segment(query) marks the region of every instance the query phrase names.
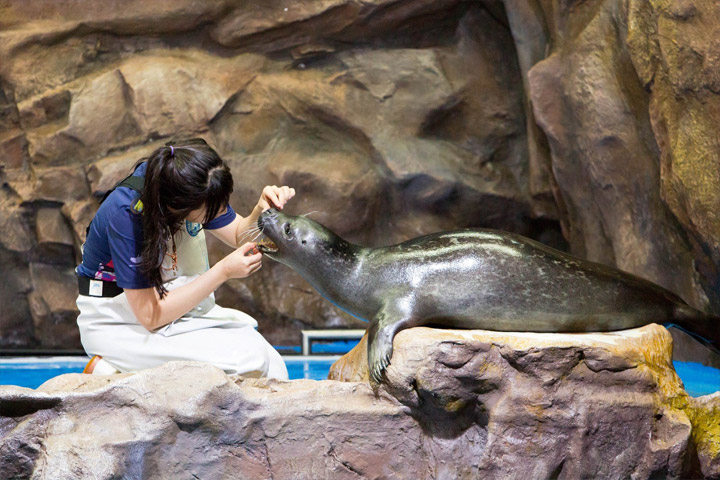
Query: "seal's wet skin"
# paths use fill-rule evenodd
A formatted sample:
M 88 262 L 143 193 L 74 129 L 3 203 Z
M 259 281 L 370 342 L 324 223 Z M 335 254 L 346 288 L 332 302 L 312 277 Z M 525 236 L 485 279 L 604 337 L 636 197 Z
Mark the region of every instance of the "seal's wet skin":
M 368 363 L 372 380 L 378 383 L 392 355 L 392 341 L 397 331 L 414 326 L 431 325 L 454 328 L 539 332 L 592 332 L 628 329 L 652 323 L 672 322 L 715 343 L 720 339 L 720 319 L 695 310 L 670 291 L 634 275 L 603 265 L 577 258 L 516 234 L 491 230 L 465 230 L 432 234 L 387 247 L 368 248 L 350 244 L 314 220 L 292 216 L 270 209 L 259 216 L 258 225 L 271 242 L 258 244 L 258 249 L 265 255 L 296 270 L 324 297 L 349 314 L 370 322 L 368 336 Z

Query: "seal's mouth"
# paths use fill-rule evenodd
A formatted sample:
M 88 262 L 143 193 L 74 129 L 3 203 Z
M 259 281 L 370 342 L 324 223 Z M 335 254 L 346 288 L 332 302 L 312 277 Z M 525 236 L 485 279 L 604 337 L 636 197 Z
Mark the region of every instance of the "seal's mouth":
M 257 243 L 257 247 L 260 252 L 264 254 L 271 253 L 277 253 L 279 250 L 277 246 L 273 241 L 266 237 L 261 240 Z

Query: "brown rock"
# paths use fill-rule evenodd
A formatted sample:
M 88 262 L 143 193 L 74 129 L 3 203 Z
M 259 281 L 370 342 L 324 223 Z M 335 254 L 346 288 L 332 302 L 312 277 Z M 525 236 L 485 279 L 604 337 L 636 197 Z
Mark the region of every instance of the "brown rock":
M 61 134 L 70 136 L 82 146 L 89 148 L 90 156 L 97 149 L 106 150 L 109 138 L 114 142 L 120 142 L 139 133 L 137 124 L 131 110 L 132 92 L 120 70 L 112 70 L 93 79 L 79 92 L 73 96 L 69 111 L 68 126 Z
M 93 196 L 100 199 L 104 194 L 132 172 L 134 165 L 141 159 L 146 157 L 156 149 L 164 145 L 165 142 L 153 142 L 151 144 L 129 150 L 120 154 L 111 155 L 89 165 L 86 170 L 87 177 Z
M 328 375 L 328 379 L 349 382 L 369 382 L 369 372 L 367 358 L 367 332 L 355 347 L 351 351 L 344 355 L 333 364 Z
M 41 346 L 51 348 L 62 348 L 67 349 L 80 348 L 79 333 L 76 323 L 78 312 L 75 302 L 78 294 L 77 280 L 72 269 L 61 271 L 48 265 L 32 263 L 30 269 L 33 289 L 30 304 L 35 334 Z
M 236 80 L 243 77 L 252 66 L 257 67 L 258 57 L 247 55 L 228 60 L 217 60 L 200 53 L 177 56 L 162 51 L 155 54 L 131 59 L 86 82 L 75 82 L 67 123 L 49 134 L 44 130 L 32 132 L 32 150 L 35 163 L 43 165 L 63 165 L 73 158 L 91 158 L 160 136 L 190 135 L 203 128 L 225 104 L 238 87 Z M 196 82 L 205 86 L 201 89 L 195 88 Z
M 552 162 L 546 138 L 535 120 L 530 100 L 526 94 L 524 104 L 528 141 L 528 186 L 532 199 L 533 213 L 538 216 L 559 219 L 566 219 L 566 212 L 561 213 L 563 204 L 552 171 Z M 545 20 L 541 9 L 536 8 L 535 2 L 529 2 L 522 0 L 505 0 L 504 5 L 513 38 L 525 93 L 530 91 L 527 75 L 532 66 L 545 58 L 548 44 L 548 33 L 545 27 Z
M 97 201 L 93 199 L 89 200 L 70 202 L 62 206 L 62 211 L 65 216 L 70 219 L 72 226 L 75 240 L 76 250 L 76 254 L 79 250 L 79 246 L 86 240 L 86 229 L 92 220 L 98 207 Z
M 0 304 L 2 308 L 0 315 L 0 347 L 26 347 L 34 345 L 33 331 L 27 295 L 32 288 L 28 265 L 28 258 L 34 247 L 34 237 L 30 219 L 31 215 L 27 208 L 20 206 L 20 199 L 5 185 L 0 191 L 0 256 L 0 273 L 3 279 L 0 283 Z
M 2 305 L 2 312 L 0 316 L 0 347 L 6 347 L 25 348 L 36 345 L 32 322 L 27 320 L 31 318 L 28 294 L 32 289 L 32 285 L 26 257 L 21 253 L 9 250 L 1 245 L 0 250 L 0 270 L 4 279 L 0 284 L 0 305 Z
M 720 219 L 717 214 L 720 203 L 720 175 L 717 165 L 720 160 L 720 143 L 714 130 L 720 110 L 720 75 L 718 69 L 720 58 L 720 42 L 706 40 L 717 38 L 720 27 L 713 2 L 699 0 L 655 5 L 651 9 L 639 2 L 631 2 L 629 15 L 632 21 L 628 30 L 629 52 L 646 85 L 651 81 L 649 113 L 660 154 L 661 185 L 660 191 L 665 203 L 690 237 L 697 273 L 714 309 L 720 306 L 717 296 L 720 273 L 717 266 L 720 262 Z
M 82 0 L 71 4 L 44 5 L 19 2 L 13 2 L 4 7 L 0 22 L 15 27 L 11 29 L 3 29 L 3 41 L 0 45 L 0 54 L 9 59 L 0 66 L 5 78 L 18 87 L 16 93 L 19 101 L 66 83 L 72 82 L 82 75 L 95 71 L 95 62 L 105 60 L 107 53 L 111 62 L 130 52 L 145 50 L 149 46 L 167 46 L 167 42 L 156 40 L 152 37 L 182 33 L 190 37 L 206 24 L 213 22 L 227 12 L 234 3 L 227 0 L 216 0 L 200 3 L 188 0 L 149 3 L 137 0 L 127 3 L 101 6 L 91 1 Z
M 10 2 L 0 8 L 0 149 L 7 159 L 0 175 L 26 208 L 56 206 L 71 220 L 78 250 L 97 195 L 111 186 L 120 170 L 172 136 L 204 135 L 232 165 L 235 181 L 233 205 L 242 215 L 254 205 L 263 185 L 292 182 L 299 192 L 288 211 L 303 214 L 317 209 L 316 218 L 356 243 L 376 246 L 398 242 L 429 232 L 467 227 L 489 227 L 516 231 L 560 246 L 558 219 L 573 253 L 628 270 L 671 289 L 697 308 L 720 309 L 717 216 L 718 193 L 717 86 L 717 17 L 711 0 L 655 3 L 609 0 L 551 5 L 546 2 L 460 2 L 456 0 L 298 1 L 292 5 L 254 0 L 239 5 L 228 1 L 131 2 L 105 5 L 79 0 L 67 3 Z M 271 341 L 299 343 L 299 329 L 308 326 L 350 325 L 354 322 L 322 300 L 285 267 L 266 265 L 263 275 L 228 284 L 219 293 L 225 304 L 251 312 L 273 331 Z M 18 241 L 23 228 L 15 227 L 6 245 L 33 244 L 32 235 Z M 219 258 L 228 251 L 214 242 L 210 257 Z
M 71 100 L 71 95 L 69 91 L 64 89 L 56 91 L 51 91 L 48 95 L 44 95 L 38 99 L 33 99 L 22 103 L 18 106 L 23 127 L 27 129 L 36 128 L 51 122 L 66 119 L 68 114 Z
M 16 100 L 22 102 L 47 91 L 52 90 L 75 80 L 80 72 L 87 72 L 87 65 L 90 60 L 97 57 L 96 43 L 69 35 L 76 26 L 62 20 L 33 22 L 29 18 L 25 18 L 21 27 L 10 31 L 3 31 L 3 41 L 0 45 L 0 55 L 6 60 L 0 67 L 3 76 L 13 87 Z M 66 38 L 58 42 L 57 36 Z
M 3 161 L 3 165 L 7 168 L 14 169 L 23 169 L 27 167 L 29 159 L 27 148 L 27 139 L 25 134 L 19 130 L 13 130 L 0 135 L 0 157 Z
M 67 265 L 69 259 L 71 264 L 74 263 L 74 236 L 66 220 L 60 210 L 56 208 L 39 208 L 36 213 L 36 234 L 38 243 L 37 247 L 40 258 L 46 263 L 63 264 Z
M 210 33 L 216 41 L 222 45 L 235 47 L 240 46 L 259 45 L 264 49 L 277 50 L 296 46 L 316 37 L 320 31 L 325 35 L 336 33 L 351 24 L 362 7 L 343 0 L 323 0 L 308 2 L 295 2 L 291 4 L 259 2 L 253 2 L 244 8 L 238 8 L 225 18 Z
M 53 135 L 45 137 L 35 136 L 33 144 L 33 159 L 37 165 L 58 165 L 67 164 L 69 159 L 79 154 L 83 157 L 90 157 L 107 152 L 112 146 L 138 134 L 138 130 L 131 106 L 131 92 L 119 70 L 114 69 L 94 78 L 81 87 L 73 96 L 69 109 L 67 125 L 56 131 Z
M 89 190 L 86 178 L 82 169 L 75 167 L 53 167 L 41 169 L 35 169 L 36 181 L 30 198 L 23 198 L 24 201 L 51 201 L 63 203 L 75 200 L 82 200 L 87 198 L 89 194 Z
M 620 38 L 614 35 L 613 2 L 606 2 L 565 46 L 535 65 L 528 73 L 530 92 L 536 119 L 548 138 L 552 154 L 553 170 L 568 216 L 568 238 L 572 253 L 592 260 L 613 265 L 651 280 L 675 292 L 691 304 L 704 308 L 707 304 L 685 236 L 664 203 L 658 185 L 661 180 L 657 148 L 648 110 L 648 98 L 634 75 L 632 61 Z
M 121 72 L 132 92 L 133 102 L 139 128 L 146 136 L 165 136 L 196 132 L 204 128 L 224 106 L 230 98 L 252 75 L 251 71 L 260 67 L 263 59 L 254 55 L 241 55 L 228 59 L 218 59 L 207 54 L 190 52 L 180 57 L 175 57 L 160 51 L 157 56 L 141 57 L 130 60 L 121 67 Z M 201 84 L 203 88 L 196 87 Z
M 30 2 L 12 2 L 3 6 L 2 26 L 24 25 L 30 19 L 41 21 L 62 19 L 74 27 L 81 23 L 89 30 L 102 29 L 128 34 L 137 34 L 149 30 L 157 33 L 173 31 L 193 30 L 201 23 L 226 10 L 228 4 L 233 6 L 233 2 L 215 0 L 199 3 L 189 0 L 168 1 L 148 3 L 141 0 L 131 0 L 122 4 L 113 4 L 99 5 L 91 0 L 79 0 L 69 4 L 37 4 Z M 52 30 L 64 24 L 60 22 L 52 23 L 46 22 L 44 25 L 46 34 L 49 39 L 60 33 Z
M 21 206 L 20 198 L 8 189 L 2 188 L 0 191 L 0 231 L 3 233 L 0 236 L 0 249 L 25 254 L 32 250 L 34 237 L 31 226 L 27 209 Z
M 18 109 L 12 89 L 5 85 L 0 83 L 0 131 L 9 131 L 20 127 L 20 118 Z

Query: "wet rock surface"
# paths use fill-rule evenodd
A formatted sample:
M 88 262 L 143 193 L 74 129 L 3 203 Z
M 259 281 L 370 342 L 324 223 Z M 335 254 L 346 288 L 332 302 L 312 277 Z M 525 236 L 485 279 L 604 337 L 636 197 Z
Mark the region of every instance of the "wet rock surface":
M 0 470 L 11 478 L 223 478 L 333 479 L 338 478 L 639 478 L 693 478 L 718 476 L 718 395 L 688 398 L 670 365 L 670 334 L 655 324 L 644 328 L 611 334 L 539 335 L 415 328 L 401 332 L 395 339 L 395 352 L 384 383 L 375 391 L 362 377 L 367 377 L 363 343 L 336 365 L 330 375 L 345 381 L 296 380 L 284 382 L 228 376 L 214 367 L 198 363 L 174 362 L 138 373 L 101 376 L 70 374 L 54 378 L 35 390 L 8 386 L 0 387 Z

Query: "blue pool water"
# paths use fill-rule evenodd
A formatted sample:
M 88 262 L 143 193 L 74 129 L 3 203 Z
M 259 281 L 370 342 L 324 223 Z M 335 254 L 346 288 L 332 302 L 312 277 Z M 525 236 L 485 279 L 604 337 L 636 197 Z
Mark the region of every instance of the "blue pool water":
M 350 351 L 359 343 L 358 339 L 351 340 L 323 339 L 315 339 L 310 343 L 311 354 L 318 355 L 342 355 Z M 292 345 L 288 346 L 282 346 L 274 345 L 273 347 L 282 355 L 291 354 L 301 354 L 301 346 Z
M 695 397 L 710 394 L 720 390 L 720 370 L 697 363 L 693 362 L 677 362 L 673 362 L 676 372 L 683 382 L 686 390 L 689 395 Z
M 330 340 L 314 340 L 311 345 L 311 354 L 337 355 L 341 355 L 346 353 L 353 349 L 359 342 L 359 340 L 341 340 L 334 339 Z
M 22 361 L 22 359 L 4 360 L 0 359 L 0 385 L 16 385 L 31 388 L 36 388 L 49 379 L 61 374 L 82 372 L 89 359 L 81 357 L 73 357 L 67 358 L 58 357 L 51 359 L 45 359 L 38 361 Z M 288 371 L 290 379 L 308 379 L 321 380 L 326 379 L 331 366 L 337 358 L 324 357 L 317 359 L 304 359 L 284 358 Z
M 88 359 L 80 357 L 58 357 L 53 359 L 36 361 L 24 361 L 20 359 L 0 360 L 0 385 L 17 385 L 30 388 L 36 388 L 47 380 L 55 376 L 67 373 L 81 373 Z M 691 362 L 673 362 L 676 372 L 682 380 L 689 395 L 696 397 L 720 391 L 720 370 Z M 305 357 L 300 358 L 284 357 L 288 370 L 290 379 L 308 379 L 321 380 L 326 378 L 332 364 L 338 357 L 323 357 L 318 359 Z

